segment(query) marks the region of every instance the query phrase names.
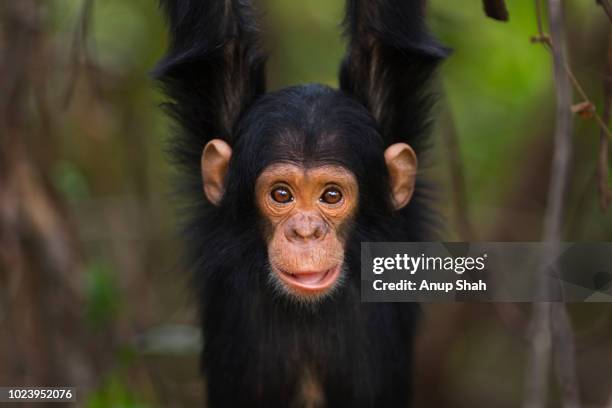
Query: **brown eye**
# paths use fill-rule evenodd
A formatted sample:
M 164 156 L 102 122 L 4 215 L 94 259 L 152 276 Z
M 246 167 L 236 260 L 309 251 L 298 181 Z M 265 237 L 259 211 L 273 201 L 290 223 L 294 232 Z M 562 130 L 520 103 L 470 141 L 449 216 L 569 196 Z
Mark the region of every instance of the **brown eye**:
M 339 189 L 335 188 L 332 187 L 325 190 L 320 199 L 320 201 L 321 201 L 327 204 L 335 204 L 339 203 L 342 199 L 342 194 Z
M 279 188 L 275 188 L 271 193 L 271 196 L 273 200 L 279 203 L 284 204 L 288 203 L 292 201 L 293 201 L 293 197 L 290 191 L 286 188 L 282 187 L 277 187 Z

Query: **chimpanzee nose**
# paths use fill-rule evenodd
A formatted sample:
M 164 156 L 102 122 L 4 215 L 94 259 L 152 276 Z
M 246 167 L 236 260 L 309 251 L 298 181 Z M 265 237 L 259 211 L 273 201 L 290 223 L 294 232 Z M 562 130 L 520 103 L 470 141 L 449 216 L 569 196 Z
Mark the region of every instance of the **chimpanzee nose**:
M 285 228 L 285 235 L 288 240 L 294 242 L 301 242 L 313 240 L 320 240 L 325 236 L 328 228 L 327 224 L 319 214 L 300 213 L 295 215 L 287 221 Z

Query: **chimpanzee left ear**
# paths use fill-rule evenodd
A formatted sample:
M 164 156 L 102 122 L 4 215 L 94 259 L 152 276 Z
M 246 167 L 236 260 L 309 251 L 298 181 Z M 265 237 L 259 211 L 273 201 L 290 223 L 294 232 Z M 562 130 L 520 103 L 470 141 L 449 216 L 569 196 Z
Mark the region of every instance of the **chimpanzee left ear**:
M 231 146 L 221 139 L 213 139 L 204 146 L 201 158 L 201 167 L 204 192 L 209 201 L 215 205 L 219 204 L 223 196 L 225 188 L 225 180 L 227 173 L 232 152 Z
M 417 168 L 417 159 L 416 154 L 412 148 L 406 143 L 397 143 L 390 146 L 385 150 L 384 155 L 390 178 L 390 184 L 392 197 L 392 202 L 395 209 L 398 210 L 406 206 L 412 197 L 415 187 Z

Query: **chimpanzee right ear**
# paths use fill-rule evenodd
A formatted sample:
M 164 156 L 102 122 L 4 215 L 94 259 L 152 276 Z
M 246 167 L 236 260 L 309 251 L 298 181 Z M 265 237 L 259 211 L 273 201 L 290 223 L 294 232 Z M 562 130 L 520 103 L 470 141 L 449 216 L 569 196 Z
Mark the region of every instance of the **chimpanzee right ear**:
M 221 202 L 225 188 L 225 180 L 227 173 L 232 152 L 231 146 L 221 139 L 213 139 L 206 144 L 202 153 L 201 160 L 201 167 L 204 192 L 207 198 L 212 204 L 217 205 Z

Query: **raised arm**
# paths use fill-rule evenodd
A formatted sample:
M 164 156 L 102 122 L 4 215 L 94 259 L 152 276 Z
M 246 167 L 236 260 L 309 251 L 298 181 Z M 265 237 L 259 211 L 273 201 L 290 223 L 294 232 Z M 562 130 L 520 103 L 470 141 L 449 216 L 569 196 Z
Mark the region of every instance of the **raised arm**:
M 340 85 L 342 90 L 354 97 L 370 110 L 378 122 L 385 141 L 388 145 L 397 142 L 407 142 L 418 150 L 420 138 L 427 126 L 431 99 L 428 89 L 429 81 L 439 61 L 445 57 L 449 51 L 438 43 L 427 30 L 424 20 L 424 0 L 348 0 L 344 26 L 348 42 L 347 54 L 342 64 L 340 75 Z
M 250 0 L 159 0 L 167 16 L 170 28 L 170 42 L 168 52 L 155 69 L 154 76 L 161 81 L 171 101 L 166 105 L 170 113 L 183 128 L 183 148 L 191 146 L 192 154 L 197 156 L 197 165 L 204 144 L 212 138 L 221 138 L 231 144 L 235 126 L 240 116 L 256 97 L 265 91 L 265 57 L 258 49 L 258 30 Z

